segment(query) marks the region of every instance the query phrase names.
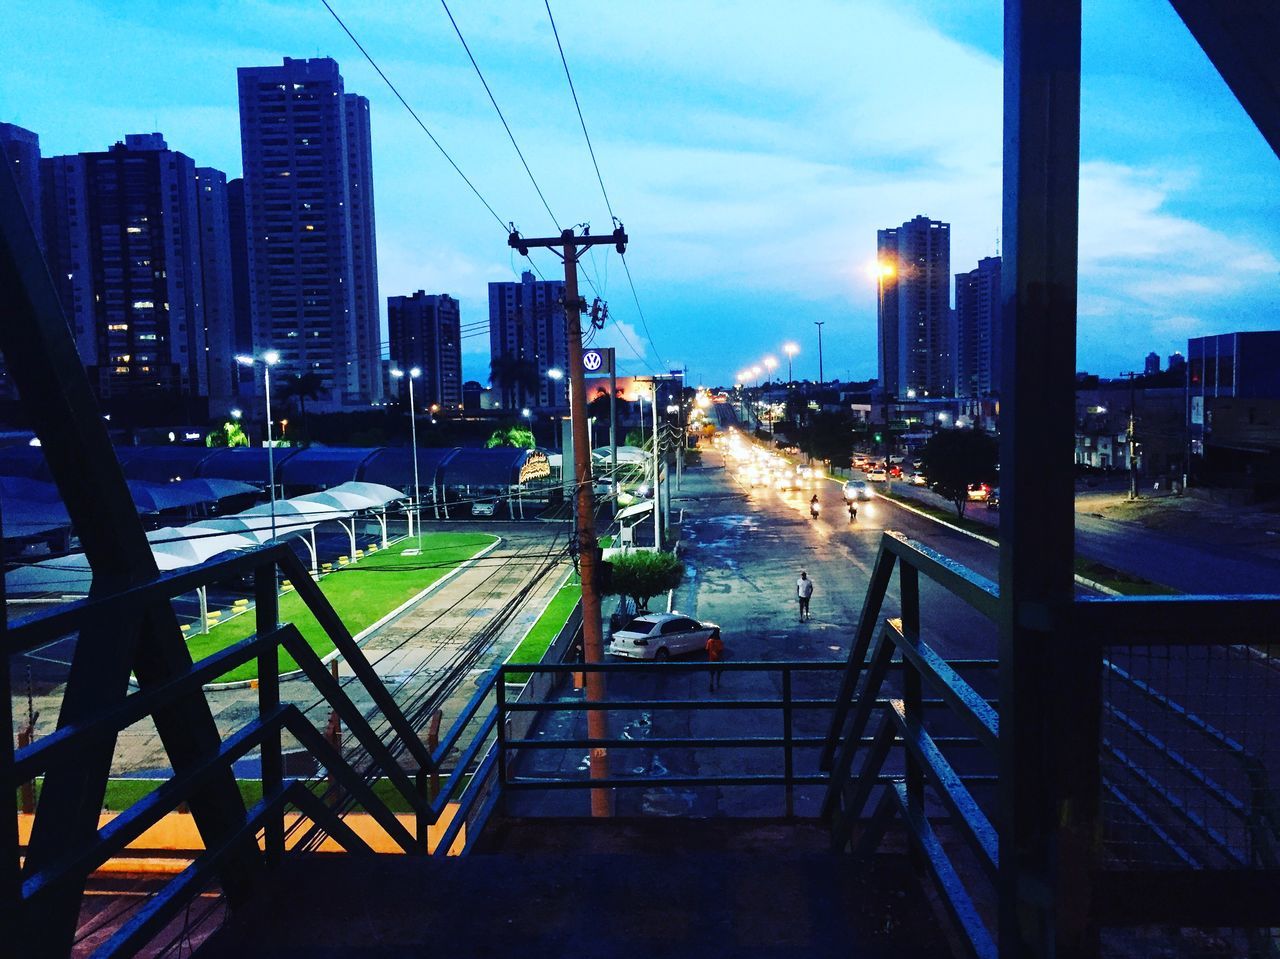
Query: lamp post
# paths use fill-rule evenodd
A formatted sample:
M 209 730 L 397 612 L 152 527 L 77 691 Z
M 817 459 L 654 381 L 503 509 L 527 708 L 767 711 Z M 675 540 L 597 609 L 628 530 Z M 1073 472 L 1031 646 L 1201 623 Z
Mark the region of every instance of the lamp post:
M 799 350 L 799 346 L 793 342 L 789 342 L 784 345 L 783 349 L 787 356 L 788 360 L 788 382 L 790 387 L 794 388 L 793 362 L 794 356 L 798 354 Z
M 413 367 L 409 372 L 408 378 L 409 392 L 409 407 L 411 426 L 411 436 L 414 482 L 414 501 L 411 513 L 417 533 L 420 540 L 421 508 L 418 454 L 418 445 L 416 435 L 416 412 L 413 381 L 421 376 L 421 368 Z M 392 369 L 390 373 L 394 378 L 405 378 L 405 372 L 398 369 Z
M 563 435 L 563 418 L 552 417 L 556 421 L 552 447 L 561 449 L 562 454 L 572 450 L 566 450 Z M 547 377 L 556 384 L 555 393 L 560 394 L 559 385 L 564 379 L 564 372 L 559 368 L 554 367 L 547 370 Z M 570 422 L 572 411 L 572 395 L 567 396 L 570 409 Z M 556 394 L 553 405 L 558 407 L 561 396 Z
M 271 405 L 270 368 L 280 361 L 279 353 L 274 350 L 266 350 L 261 357 L 264 373 L 266 424 L 269 482 L 271 530 L 272 541 L 276 539 L 276 506 L 274 460 L 273 450 L 274 446 Z M 245 366 L 252 367 L 258 360 L 250 354 L 235 355 L 236 362 Z
M 756 392 L 752 405 L 752 409 L 755 422 L 755 428 L 757 431 L 760 427 L 759 411 L 758 406 L 760 387 L 760 377 L 763 370 L 759 364 L 755 364 L 749 369 L 755 379 Z
M 819 386 L 825 383 L 823 364 L 822 328 L 826 321 L 813 321 L 818 329 L 818 347 L 819 369 Z

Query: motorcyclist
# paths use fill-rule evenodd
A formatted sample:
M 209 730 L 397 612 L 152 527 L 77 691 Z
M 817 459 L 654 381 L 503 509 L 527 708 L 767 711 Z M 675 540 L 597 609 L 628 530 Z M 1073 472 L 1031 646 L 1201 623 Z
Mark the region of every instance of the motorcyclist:
M 857 508 L 855 500 L 849 500 L 847 504 L 848 508 L 849 518 L 850 523 L 856 522 L 857 518 Z
M 811 518 L 815 520 L 818 518 L 820 507 L 818 496 L 815 494 L 810 501 L 809 506 Z

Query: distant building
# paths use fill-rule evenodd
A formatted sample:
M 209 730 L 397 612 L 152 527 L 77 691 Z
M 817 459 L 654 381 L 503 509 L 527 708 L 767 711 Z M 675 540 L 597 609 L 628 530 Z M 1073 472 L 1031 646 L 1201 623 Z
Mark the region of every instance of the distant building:
M 233 406 L 238 378 L 238 367 L 234 358 L 238 351 L 235 344 L 235 313 L 232 254 L 226 174 L 213 168 L 203 167 L 195 170 L 197 182 L 197 207 L 200 241 L 206 373 L 212 413 L 224 413 Z
M 977 268 L 967 273 L 957 274 L 955 278 L 956 326 L 956 359 L 957 363 L 956 396 L 966 398 L 981 398 L 1000 395 L 1001 295 L 1001 258 L 988 257 L 980 260 Z
M 1186 357 L 1180 352 L 1175 352 L 1168 357 L 1167 371 L 1171 373 L 1185 371 L 1186 365 Z
M 44 242 L 40 192 L 40 153 L 39 138 L 36 133 L 10 123 L 0 123 L 0 154 L 10 167 L 20 195 L 38 242 L 43 249 Z M 16 391 L 9 378 L 4 360 L 0 357 L 0 397 L 7 399 L 16 398 Z
M 169 149 L 160 133 L 131 135 L 105 152 L 50 158 L 42 163 L 42 187 L 47 254 L 84 362 L 102 398 L 136 396 L 158 390 L 193 396 L 208 395 L 202 256 L 195 165 L 189 157 Z
M 879 271 L 878 326 L 879 379 L 887 396 L 898 399 L 922 396 L 948 397 L 955 394 L 955 358 L 950 307 L 950 261 L 949 224 L 919 216 L 897 227 L 878 231 L 877 242 Z
M 285 58 L 281 66 L 239 68 L 238 73 L 250 294 L 255 351 L 273 348 L 280 352 L 282 373 L 317 373 L 324 385 L 318 407 L 330 409 L 367 405 L 382 395 L 368 105 L 363 98 L 346 93 L 337 62 L 329 58 L 301 59 Z
M 1187 418 L 1194 473 L 1198 481 L 1248 487 L 1264 498 L 1280 495 L 1280 331 L 1233 333 L 1189 339 L 1187 355 Z
M 251 303 L 244 187 L 244 178 L 236 178 L 227 182 L 228 218 L 232 273 L 233 300 L 235 320 L 233 328 L 234 353 L 247 354 L 253 352 L 252 301 Z
M 405 372 L 417 366 L 422 370 L 422 379 L 414 386 L 419 409 L 435 404 L 447 410 L 459 410 L 463 403 L 461 368 L 460 318 L 458 301 L 447 294 L 429 295 L 420 290 L 410 296 L 393 296 L 388 298 L 389 349 L 392 364 Z
M 1161 363 L 1159 355 L 1153 351 L 1146 356 L 1144 370 L 1144 375 L 1150 376 L 1161 373 Z
M 10 166 L 22 201 L 39 242 L 43 243 L 42 213 L 40 199 L 40 147 L 38 134 L 13 124 L 0 123 L 0 153 Z
M 564 282 L 556 280 L 540 281 L 530 271 L 524 271 L 520 282 L 489 283 L 490 337 L 493 386 L 504 409 L 564 409 L 567 405 L 564 381 L 548 378 L 548 371 L 555 368 L 567 373 L 566 321 L 563 304 Z

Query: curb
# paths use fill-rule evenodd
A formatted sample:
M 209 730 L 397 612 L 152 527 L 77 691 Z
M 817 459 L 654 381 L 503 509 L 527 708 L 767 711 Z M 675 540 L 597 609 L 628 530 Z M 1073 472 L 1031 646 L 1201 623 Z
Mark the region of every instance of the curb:
M 469 567 L 473 563 L 499 546 L 503 541 L 502 536 L 497 536 L 493 542 L 409 599 L 357 634 L 353 638 L 357 646 L 361 646 L 372 633 L 402 614 Z M 252 688 L 258 683 L 258 679 L 233 681 L 225 683 L 212 683 L 203 685 L 202 689 L 209 692 Z M 306 671 L 299 669 L 284 673 L 279 673 L 278 681 L 288 681 L 304 675 Z M 328 665 L 341 654 L 335 649 L 321 658 L 322 665 Z
M 964 534 L 987 545 L 999 549 L 998 541 L 955 525 L 916 508 L 905 504 L 902 500 L 876 494 L 877 497 L 954 531 Z M 1076 584 L 1105 595 L 1117 596 L 1126 595 L 1119 591 L 1092 580 L 1080 574 L 1074 573 L 1073 578 Z

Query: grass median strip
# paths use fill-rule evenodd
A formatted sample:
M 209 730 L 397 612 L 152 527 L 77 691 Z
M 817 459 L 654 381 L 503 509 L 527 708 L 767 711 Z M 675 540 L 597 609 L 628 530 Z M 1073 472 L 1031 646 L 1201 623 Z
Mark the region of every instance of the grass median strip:
M 407 539 L 324 576 L 318 585 L 352 634 L 357 635 L 494 542 L 495 536 L 477 533 L 434 533 Z M 189 637 L 188 647 L 197 661 L 255 633 L 256 620 L 252 610 L 212 627 L 207 633 Z M 279 602 L 279 621 L 295 623 L 307 643 L 322 657 L 332 651 L 333 644 L 295 591 L 282 593 Z M 219 683 L 257 679 L 257 660 L 252 660 L 219 677 Z M 298 669 L 292 657 L 281 651 L 280 666 L 281 673 Z
M 556 593 L 509 659 L 508 663 L 539 663 L 556 637 L 564 627 L 581 597 L 581 582 L 575 573 Z M 528 682 L 529 673 L 507 673 L 507 680 L 512 683 Z

